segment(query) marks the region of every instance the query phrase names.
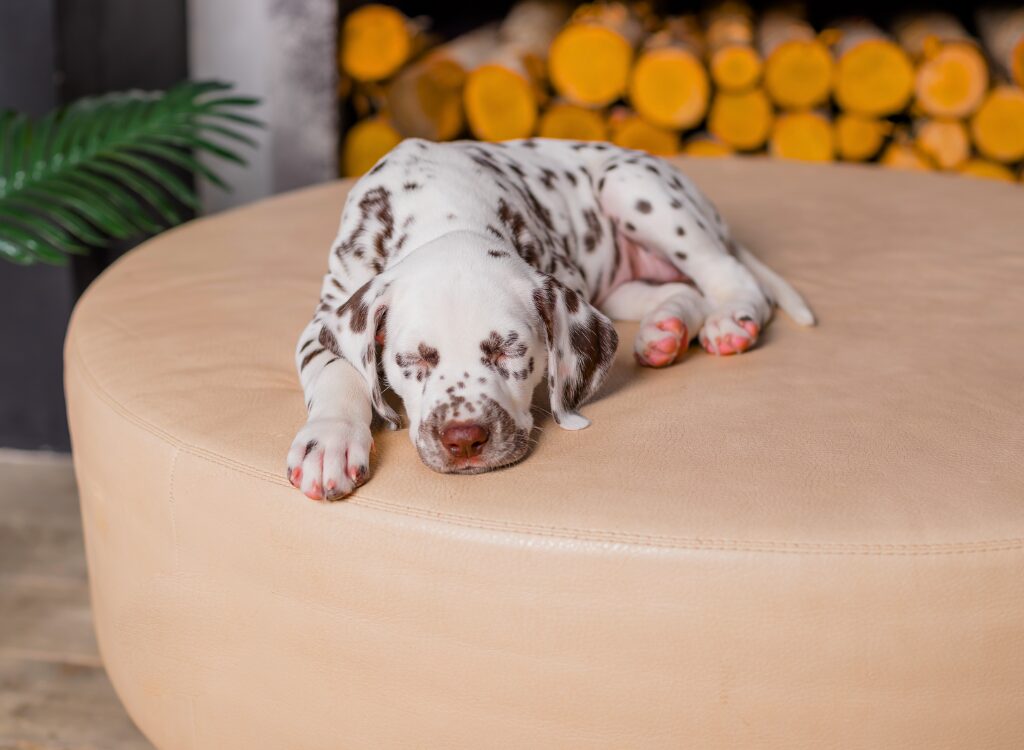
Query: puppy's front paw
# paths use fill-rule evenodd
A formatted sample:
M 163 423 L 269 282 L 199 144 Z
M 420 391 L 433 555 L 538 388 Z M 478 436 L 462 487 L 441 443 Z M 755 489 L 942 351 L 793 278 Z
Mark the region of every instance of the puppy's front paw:
M 298 432 L 288 453 L 287 474 L 289 481 L 311 499 L 332 501 L 343 498 L 369 478 L 369 455 L 372 444 L 372 437 L 368 426 L 339 419 L 315 419 L 307 422 Z
M 744 352 L 753 347 L 757 340 L 761 329 L 754 312 L 743 309 L 717 311 L 708 316 L 699 336 L 702 346 L 710 353 L 721 356 L 730 355 Z

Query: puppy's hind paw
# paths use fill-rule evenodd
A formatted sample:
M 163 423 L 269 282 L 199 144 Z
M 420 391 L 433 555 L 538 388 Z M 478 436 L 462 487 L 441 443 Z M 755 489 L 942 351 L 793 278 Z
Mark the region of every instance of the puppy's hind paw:
M 704 349 L 713 355 L 725 356 L 745 352 L 756 344 L 761 327 L 753 315 L 744 311 L 724 311 L 714 313 L 707 318 L 698 338 Z
M 683 320 L 677 317 L 667 317 L 661 320 L 645 322 L 636 336 L 634 347 L 634 355 L 637 362 L 643 366 L 659 368 L 671 365 L 686 348 L 689 342 L 689 333 Z

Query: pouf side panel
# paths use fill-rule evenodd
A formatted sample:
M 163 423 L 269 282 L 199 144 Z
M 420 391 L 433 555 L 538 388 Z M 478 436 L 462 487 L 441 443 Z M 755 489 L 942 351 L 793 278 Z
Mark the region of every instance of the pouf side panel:
M 153 668 L 153 650 L 162 651 L 160 643 L 143 644 L 142 652 L 136 650 L 131 632 L 138 629 L 146 632 L 155 620 L 173 627 L 176 613 L 187 605 L 179 601 L 173 608 L 153 585 L 176 575 L 174 513 L 170 495 L 177 448 L 125 416 L 117 406 L 98 392 L 74 352 L 72 335 L 65 355 L 65 391 L 83 523 L 93 622 L 103 663 L 119 698 L 138 727 L 158 748 L 191 748 L 190 696 L 169 688 L 164 671 Z
M 964 554 L 826 554 L 712 550 L 613 544 L 499 532 L 395 514 L 344 503 L 326 507 L 296 499 L 291 489 L 179 447 L 165 488 L 151 487 L 151 502 L 173 506 L 174 547 L 170 556 L 145 554 L 166 545 L 169 520 L 145 511 L 132 533 L 98 541 L 103 497 L 144 499 L 116 450 L 81 455 L 96 490 L 83 497 L 101 640 L 119 690 L 136 719 L 162 750 L 212 747 L 238 749 L 439 746 L 518 747 L 677 747 L 684 742 L 706 747 L 822 747 L 842 736 L 846 747 L 1017 747 L 1024 736 L 1024 701 L 1018 676 L 1024 672 L 1023 552 L 1017 547 Z M 117 414 L 102 415 L 104 404 L 73 385 L 77 449 L 105 434 L 121 434 L 121 444 L 168 455 Z M 137 558 L 140 564 L 124 572 L 123 561 Z

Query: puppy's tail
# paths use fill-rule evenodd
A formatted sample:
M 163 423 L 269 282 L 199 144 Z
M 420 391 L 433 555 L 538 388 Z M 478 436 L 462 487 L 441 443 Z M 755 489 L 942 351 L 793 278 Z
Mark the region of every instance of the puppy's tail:
M 775 299 L 780 308 L 784 311 L 798 324 L 804 326 L 813 326 L 816 322 L 815 316 L 801 295 L 786 281 L 778 274 L 767 266 L 747 249 L 738 243 L 734 243 L 735 252 L 739 260 L 744 264 Z

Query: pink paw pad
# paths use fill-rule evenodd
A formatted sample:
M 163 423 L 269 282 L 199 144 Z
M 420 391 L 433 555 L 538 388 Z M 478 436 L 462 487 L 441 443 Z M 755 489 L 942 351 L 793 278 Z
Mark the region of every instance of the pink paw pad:
M 659 329 L 678 334 L 681 339 L 685 337 L 686 327 L 682 320 L 678 318 L 666 318 L 656 324 Z
M 760 327 L 757 322 L 749 318 L 741 318 L 736 321 L 750 334 L 752 340 L 757 338 L 760 332 Z
M 318 500 L 322 499 L 322 493 L 320 483 L 314 481 L 308 491 L 304 494 L 308 497 L 313 500 Z
M 700 343 L 708 353 L 725 356 L 741 353 L 750 349 L 755 345 L 762 326 L 746 314 L 739 317 L 726 317 L 721 320 L 709 320 L 700 334 Z M 732 328 L 732 333 L 722 330 Z
M 635 358 L 640 365 L 654 367 L 664 367 L 673 363 L 688 340 L 687 329 L 682 320 L 678 318 L 667 318 L 656 323 L 655 326 L 658 330 L 667 331 L 670 335 L 645 343 L 642 352 L 635 352 Z

